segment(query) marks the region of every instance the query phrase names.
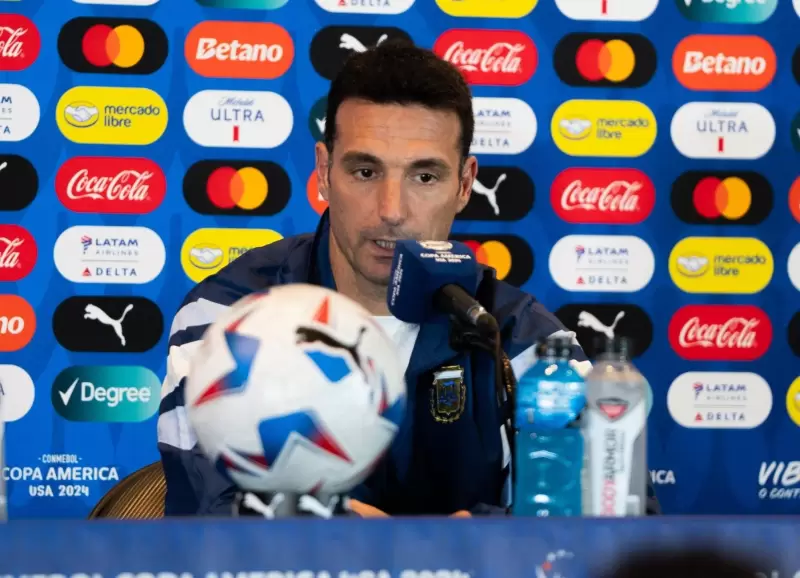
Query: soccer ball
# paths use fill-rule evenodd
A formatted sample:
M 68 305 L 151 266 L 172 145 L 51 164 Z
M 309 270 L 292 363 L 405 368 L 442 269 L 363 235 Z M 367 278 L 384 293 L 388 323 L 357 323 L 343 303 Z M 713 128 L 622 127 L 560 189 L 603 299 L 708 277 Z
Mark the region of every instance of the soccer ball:
M 338 494 L 347 492 L 365 478 L 390 446 L 405 412 L 406 385 L 403 372 L 391 341 L 363 307 L 335 291 L 313 285 L 293 284 L 276 287 L 242 298 L 207 329 L 191 366 L 185 390 L 187 415 L 201 448 L 219 471 L 244 491 L 307 494 Z

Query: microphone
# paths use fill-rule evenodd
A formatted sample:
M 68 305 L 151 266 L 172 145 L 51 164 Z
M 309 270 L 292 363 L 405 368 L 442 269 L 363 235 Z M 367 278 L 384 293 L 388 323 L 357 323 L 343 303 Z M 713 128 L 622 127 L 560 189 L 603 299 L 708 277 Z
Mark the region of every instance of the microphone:
M 453 241 L 428 241 L 398 240 L 396 244 L 393 260 L 387 303 L 391 313 L 397 318 L 408 323 L 421 323 L 437 313 L 452 315 L 464 323 L 486 333 L 496 333 L 499 329 L 496 319 L 474 298 L 478 286 L 479 266 L 474 255 L 467 245 Z

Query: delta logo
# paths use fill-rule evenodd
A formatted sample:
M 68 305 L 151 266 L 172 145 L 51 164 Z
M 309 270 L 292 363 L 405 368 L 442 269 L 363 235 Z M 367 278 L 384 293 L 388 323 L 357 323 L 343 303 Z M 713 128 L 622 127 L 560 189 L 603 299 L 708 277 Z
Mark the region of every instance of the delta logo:
M 647 38 L 638 34 L 597 34 L 571 33 L 562 38 L 555 47 L 553 58 L 554 67 L 560 79 L 569 86 L 582 87 L 641 87 L 647 84 L 655 72 L 657 59 L 655 48 Z
M 451 239 L 455 241 L 463 242 L 471 249 L 479 263 L 493 268 L 496 273 L 496 278 L 517 287 L 521 286 L 529 280 L 534 268 L 534 258 L 531 248 L 522 238 L 511 235 L 486 235 L 452 234 Z
M 168 119 L 167 107 L 163 99 L 154 91 L 144 88 L 78 86 L 70 89 L 62 95 L 56 106 L 56 123 L 63 135 L 71 141 L 82 144 L 148 145 L 157 141 L 166 130 Z
M 55 191 L 60 201 L 67 209 L 80 213 L 129 214 L 145 214 L 153 211 L 160 206 L 165 197 L 167 184 L 165 175 L 161 169 L 153 160 L 143 158 L 99 157 L 75 157 L 66 161 L 59 169 L 55 178 Z
M 551 120 L 551 134 L 556 145 L 561 151 L 571 156 L 616 157 L 638 157 L 646 153 L 654 144 L 657 133 L 656 119 L 652 111 L 641 102 L 618 100 L 569 100 L 558 107 Z
M 0 228 L 0 282 L 16 282 L 28 276 L 34 268 L 38 255 L 38 249 L 34 237 L 23 227 L 10 224 L 2 224 Z
M 677 287 L 686 293 L 726 294 L 754 294 L 760 292 L 770 283 L 774 270 L 774 259 L 768 247 L 760 239 L 729 237 L 687 237 L 678 242 L 673 248 L 669 257 L 669 270 L 671 278 Z
M 183 191 L 186 202 L 197 213 L 207 215 L 265 216 L 274 215 L 285 208 L 290 198 L 291 185 L 289 177 L 279 165 L 266 161 L 203 160 L 196 163 L 189 168 L 183 180 Z
M 68 21 L 62 28 L 59 34 L 57 43 L 58 53 L 65 66 L 76 72 L 87 73 L 104 73 L 137 75 L 152 74 L 161 68 L 165 61 L 168 53 L 168 40 L 164 31 L 153 21 L 142 19 L 80 17 Z
M 759 36 L 713 35 L 692 35 L 683 39 L 675 48 L 672 61 L 674 74 L 679 82 L 688 89 L 699 91 L 759 91 L 767 87 L 773 80 L 777 67 L 777 57 L 771 45 Z
M 556 214 L 566 222 L 574 224 L 637 224 L 643 222 L 652 212 L 655 202 L 655 187 L 649 177 L 640 170 L 621 168 L 569 168 L 558 174 L 551 185 L 551 203 Z
M 358 14 L 375 14 L 394 15 L 403 13 L 410 9 L 416 0 L 316 0 L 317 5 L 328 12 L 335 13 Z
M 732 24 L 759 24 L 771 17 L 777 6 L 779 0 L 674 0 L 681 14 L 688 19 L 701 22 L 708 22 Z
M 273 79 L 284 75 L 292 64 L 294 56 L 294 45 L 291 37 L 285 29 L 277 24 L 265 22 L 242 22 L 204 21 L 193 27 L 185 39 L 185 59 L 194 72 L 204 77 L 219 78 Z
M 181 249 L 181 264 L 186 274 L 193 282 L 198 283 L 229 264 L 245 253 L 253 249 L 267 245 L 283 238 L 278 232 L 267 229 L 230 229 L 206 228 L 195 230 L 185 240 Z
M 487 97 L 472 97 L 475 126 L 473 138 L 470 150 L 471 154 L 519 154 L 527 150 L 534 142 L 538 129 L 537 119 L 531 107 L 525 101 L 515 98 Z
M 721 224 L 756 225 L 762 222 L 770 213 L 773 207 L 773 191 L 769 182 L 761 175 L 752 171 L 724 172 L 688 171 L 680 176 L 673 184 L 671 198 L 672 208 L 679 219 L 690 224 Z
M 762 105 L 755 103 L 691 102 L 680 107 L 672 118 L 670 130 L 673 144 L 684 157 L 696 159 L 723 159 L 752 160 L 760 158 L 767 154 L 774 144 L 776 136 L 776 125 L 771 113 Z
M 515 19 L 527 16 L 537 5 L 539 0 L 503 0 L 499 2 L 492 0 L 436 0 L 436 3 L 442 11 L 450 16 L 459 17 L 498 18 L 506 18 Z
M 555 0 L 556 7 L 569 19 L 582 21 L 588 20 L 597 21 L 637 22 L 642 21 L 650 17 L 656 9 L 659 0 Z
M 0 295 L 0 352 L 8 352 L 17 351 L 29 344 L 36 330 L 36 316 L 33 308 L 26 300 L 19 296 L 11 294 Z
M 457 67 L 470 85 L 518 86 L 530 81 L 538 65 L 538 54 L 532 39 L 521 31 L 497 30 L 458 29 L 444 32 L 434 43 L 433 50 L 439 57 Z
M 771 345 L 773 330 L 770 320 L 763 310 L 753 305 L 689 305 L 681 308 L 673 316 L 669 324 L 668 335 L 671 347 L 681 358 L 694 361 L 753 361 L 763 356 Z
M 0 71 L 20 71 L 29 67 L 38 57 L 41 47 L 41 38 L 38 30 L 33 22 L 25 16 L 17 14 L 0 14 Z

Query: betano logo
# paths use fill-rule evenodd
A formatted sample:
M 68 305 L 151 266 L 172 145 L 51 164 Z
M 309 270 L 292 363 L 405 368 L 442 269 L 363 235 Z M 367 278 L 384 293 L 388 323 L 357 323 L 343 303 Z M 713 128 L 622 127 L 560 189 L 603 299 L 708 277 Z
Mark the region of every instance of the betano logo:
M 771 45 L 759 36 L 711 35 L 692 35 L 683 39 L 677 46 L 673 54 L 673 70 L 679 82 L 688 89 L 702 91 L 760 91 L 771 83 L 775 75 L 777 67 L 777 57 Z
M 760 240 L 753 238 L 721 237 L 687 237 L 678 242 L 671 251 L 669 259 L 669 270 L 671 278 L 677 287 L 688 293 L 707 293 L 754 294 L 764 289 L 771 280 L 774 270 L 774 259 L 768 247 Z
M 102 18 L 80 17 L 68 21 L 61 30 L 58 37 L 58 52 L 65 65 L 74 71 L 85 73 L 150 74 L 160 69 L 166 59 L 168 51 L 168 40 L 163 30 L 154 22 L 144 19 Z
M 779 0 L 675 0 L 678 9 L 686 18 L 697 21 L 733 24 L 756 24 L 766 21 L 774 12 Z
M 646 153 L 656 141 L 657 127 L 655 116 L 647 106 L 637 101 L 593 100 L 569 100 L 558 107 L 551 120 L 551 133 L 557 147 L 566 154 L 574 156 L 625 157 L 637 157 Z
M 800 177 L 798 177 L 793 183 L 790 189 L 789 196 L 789 207 L 792 214 L 797 221 L 800 222 Z
M 568 18 L 575 20 L 618 21 L 626 21 L 631 22 L 644 20 L 651 16 L 657 7 L 659 0 L 555 0 L 556 5 L 563 14 Z
M 56 412 L 67 420 L 81 422 L 105 422 L 118 423 L 143 421 L 154 415 L 160 403 L 160 382 L 155 374 L 145 366 L 72 366 L 59 373 L 52 384 L 51 400 Z
M 771 212 L 773 205 L 773 193 L 771 185 L 762 175 L 751 171 L 729 172 L 714 172 L 690 171 L 678 177 L 672 188 L 671 202 L 676 215 L 685 222 L 693 224 L 729 224 L 754 225 L 763 221 Z
M 307 182 L 306 191 L 309 204 L 317 214 L 322 215 L 328 207 L 328 203 L 322 196 L 319 191 L 318 184 L 318 180 L 316 171 L 312 171 Z
M 575 33 L 567 35 L 559 41 L 554 51 L 553 61 L 555 70 L 563 82 L 571 86 L 640 87 L 648 83 L 656 69 L 656 52 L 651 42 L 640 34 L 594 34 Z
M 275 231 L 266 229 L 223 229 L 207 228 L 196 230 L 189 235 L 184 242 L 181 251 L 181 263 L 186 274 L 192 281 L 199 282 L 218 271 L 249 250 L 267 245 L 284 237 Z
M 36 316 L 33 308 L 25 299 L 17 295 L 7 294 L 0 296 L 0 352 L 7 352 L 18 351 L 27 345 L 32 339 L 36 329 Z
M 786 398 L 786 404 L 787 412 L 792 420 L 796 425 L 800 426 L 800 376 L 792 382 L 787 391 Z
M 112 144 L 147 145 L 156 142 L 166 130 L 168 119 L 167 107 L 163 99 L 154 91 L 143 88 L 128 88 L 79 86 L 69 90 L 62 95 L 56 106 L 56 121 L 59 128 L 66 138 L 74 142 L 84 144 Z
M 472 250 L 478 263 L 494 268 L 498 279 L 518 287 L 527 282 L 533 272 L 534 258 L 530 247 L 522 238 L 511 235 L 483 235 L 453 234 L 450 239 L 464 243 Z
M 442 11 L 450 16 L 459 17 L 508 18 L 521 18 L 526 16 L 538 5 L 538 0 L 504 0 L 500 1 L 494 0 L 436 0 L 437 4 Z

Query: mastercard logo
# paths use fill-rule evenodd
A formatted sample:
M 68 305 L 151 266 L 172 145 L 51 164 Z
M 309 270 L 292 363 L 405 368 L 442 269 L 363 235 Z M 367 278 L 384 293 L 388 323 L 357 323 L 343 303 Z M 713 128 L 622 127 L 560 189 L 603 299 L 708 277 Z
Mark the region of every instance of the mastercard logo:
M 474 253 L 478 262 L 494 269 L 497 279 L 518 287 L 527 282 L 532 274 L 534 265 L 534 258 L 530 246 L 521 238 L 510 235 L 475 235 L 453 234 L 450 239 L 466 244 Z
M 291 192 L 291 184 L 287 173 L 276 163 L 261 161 L 230 161 L 204 160 L 192 165 L 185 175 L 183 185 L 185 198 L 189 206 L 198 213 L 209 215 L 268 216 L 278 213 L 288 204 Z
M 636 34 L 595 34 L 576 33 L 566 35 L 556 46 L 553 59 L 556 72 L 564 83 L 573 86 L 640 87 L 648 83 L 654 74 L 657 62 L 655 48 L 646 37 Z
M 753 225 L 762 222 L 770 213 L 773 207 L 774 197 L 771 185 L 761 174 L 752 171 L 730 172 L 716 172 L 690 171 L 680 176 L 673 185 L 671 199 L 674 212 L 682 221 L 692 224 L 740 224 Z
M 66 23 L 59 34 L 58 41 L 58 52 L 65 65 L 74 71 L 88 73 L 137 74 L 150 74 L 161 68 L 165 61 L 168 51 L 168 40 L 163 30 L 154 22 L 144 19 L 102 18 L 79 17 Z

